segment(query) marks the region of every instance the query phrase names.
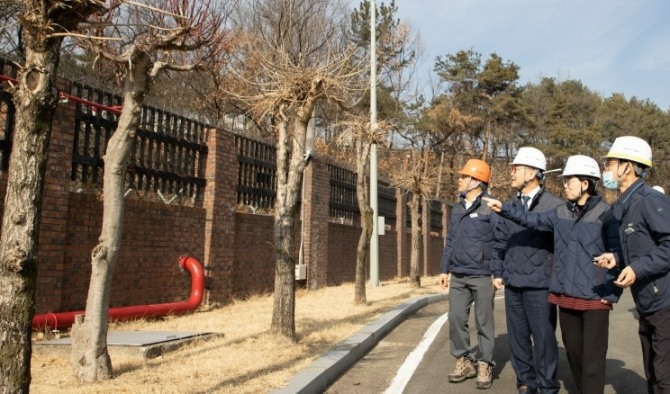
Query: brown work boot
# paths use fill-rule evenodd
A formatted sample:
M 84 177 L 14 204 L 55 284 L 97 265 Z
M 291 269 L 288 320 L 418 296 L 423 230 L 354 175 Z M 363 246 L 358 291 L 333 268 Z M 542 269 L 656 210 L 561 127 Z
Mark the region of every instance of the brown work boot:
M 476 385 L 476 389 L 487 389 L 491 387 L 493 378 L 492 373 L 492 365 L 484 361 L 479 361 L 478 363 Z
M 467 379 L 475 377 L 477 373 L 471 360 L 464 356 L 462 356 L 457 360 L 456 365 L 454 372 L 448 375 L 448 381 L 454 383 L 458 383 L 463 381 Z

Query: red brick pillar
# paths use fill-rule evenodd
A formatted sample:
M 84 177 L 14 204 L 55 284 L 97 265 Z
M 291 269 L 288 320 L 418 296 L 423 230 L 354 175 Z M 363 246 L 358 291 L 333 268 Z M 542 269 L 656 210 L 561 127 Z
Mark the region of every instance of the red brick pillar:
M 446 243 L 446 240 L 448 229 L 450 210 L 451 207 L 445 202 L 443 202 L 442 205 L 442 237 L 445 241 Z
M 76 104 L 71 102 L 62 102 L 57 109 L 52 126 L 52 134 L 49 147 L 42 199 L 41 221 L 39 230 L 38 271 L 36 297 L 35 301 L 36 313 L 61 310 L 63 291 L 62 287 L 64 270 L 66 265 L 66 239 L 69 208 L 69 197 L 71 181 L 72 159 Z M 58 87 L 61 91 L 70 92 L 70 81 L 59 81 Z
M 407 229 L 407 198 L 405 193 L 400 189 L 396 189 L 396 220 L 395 227 L 397 239 L 397 277 L 401 278 L 409 275 L 409 249 Z
M 323 286 L 327 285 L 329 231 L 330 176 L 327 163 L 313 157 L 304 172 L 304 198 L 302 204 L 304 219 L 304 249 L 303 253 L 304 261 L 307 266 L 307 285 L 310 290 L 315 290 Z
M 233 274 L 236 192 L 238 170 L 237 152 L 233 135 L 222 130 L 210 129 L 208 133 L 208 152 L 205 167 L 205 177 L 207 182 L 204 193 L 203 206 L 206 211 L 204 257 L 205 271 L 207 275 L 207 289 L 205 302 L 225 302 L 231 297 L 232 293 L 231 279 Z
M 431 237 L 430 233 L 431 229 L 431 218 L 432 214 L 431 209 L 431 202 L 427 199 L 422 197 L 421 226 L 422 236 L 423 266 L 423 276 L 428 276 L 429 274 L 430 246 L 431 248 Z

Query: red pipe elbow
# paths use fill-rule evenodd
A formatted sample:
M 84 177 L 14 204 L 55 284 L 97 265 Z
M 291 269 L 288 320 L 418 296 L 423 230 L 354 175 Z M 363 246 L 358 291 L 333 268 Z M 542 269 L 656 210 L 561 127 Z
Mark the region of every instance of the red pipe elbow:
M 139 318 L 161 316 L 172 314 L 182 314 L 196 310 L 200 305 L 202 301 L 204 292 L 204 283 L 205 279 L 204 270 L 200 262 L 192 256 L 185 255 L 179 258 L 179 263 L 182 268 L 187 270 L 191 276 L 191 289 L 188 301 L 158 304 L 153 304 L 125 307 L 109 308 L 108 313 L 109 321 L 115 321 L 130 320 Z M 53 329 L 65 329 L 70 327 L 74 324 L 75 316 L 85 314 L 85 311 L 69 311 L 71 312 L 49 313 L 35 315 L 32 321 L 32 326 L 34 330 L 46 328 Z

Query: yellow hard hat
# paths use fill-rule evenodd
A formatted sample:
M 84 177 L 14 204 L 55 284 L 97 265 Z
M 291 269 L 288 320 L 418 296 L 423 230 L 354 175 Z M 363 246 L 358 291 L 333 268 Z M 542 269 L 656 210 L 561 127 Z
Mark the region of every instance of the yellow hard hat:
M 623 136 L 615 139 L 608 153 L 605 157 L 610 158 L 621 159 L 638 163 L 648 167 L 652 167 L 652 152 L 649 144 L 641 138 L 632 136 Z

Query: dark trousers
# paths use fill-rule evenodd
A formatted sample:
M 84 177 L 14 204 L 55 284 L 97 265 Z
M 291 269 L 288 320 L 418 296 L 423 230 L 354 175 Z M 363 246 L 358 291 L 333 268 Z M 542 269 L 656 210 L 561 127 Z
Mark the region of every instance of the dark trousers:
M 558 351 L 555 331 L 557 315 L 555 306 L 547 301 L 549 293 L 548 289 L 520 288 L 506 285 L 505 292 L 506 318 L 511 357 L 511 363 L 516 374 L 517 386 L 525 385 L 531 388 L 540 388 L 542 393 L 557 393 L 560 387 L 557 377 L 557 369 Z
M 579 391 L 586 394 L 596 394 L 604 392 L 606 365 L 606 357 L 608 346 L 609 318 L 610 310 L 602 310 L 582 311 L 563 308 L 559 308 L 559 318 L 562 336 L 573 378 Z
M 642 347 L 643 359 L 649 394 L 665 394 L 670 393 L 670 308 L 666 308 L 648 315 L 639 317 L 639 335 Z

